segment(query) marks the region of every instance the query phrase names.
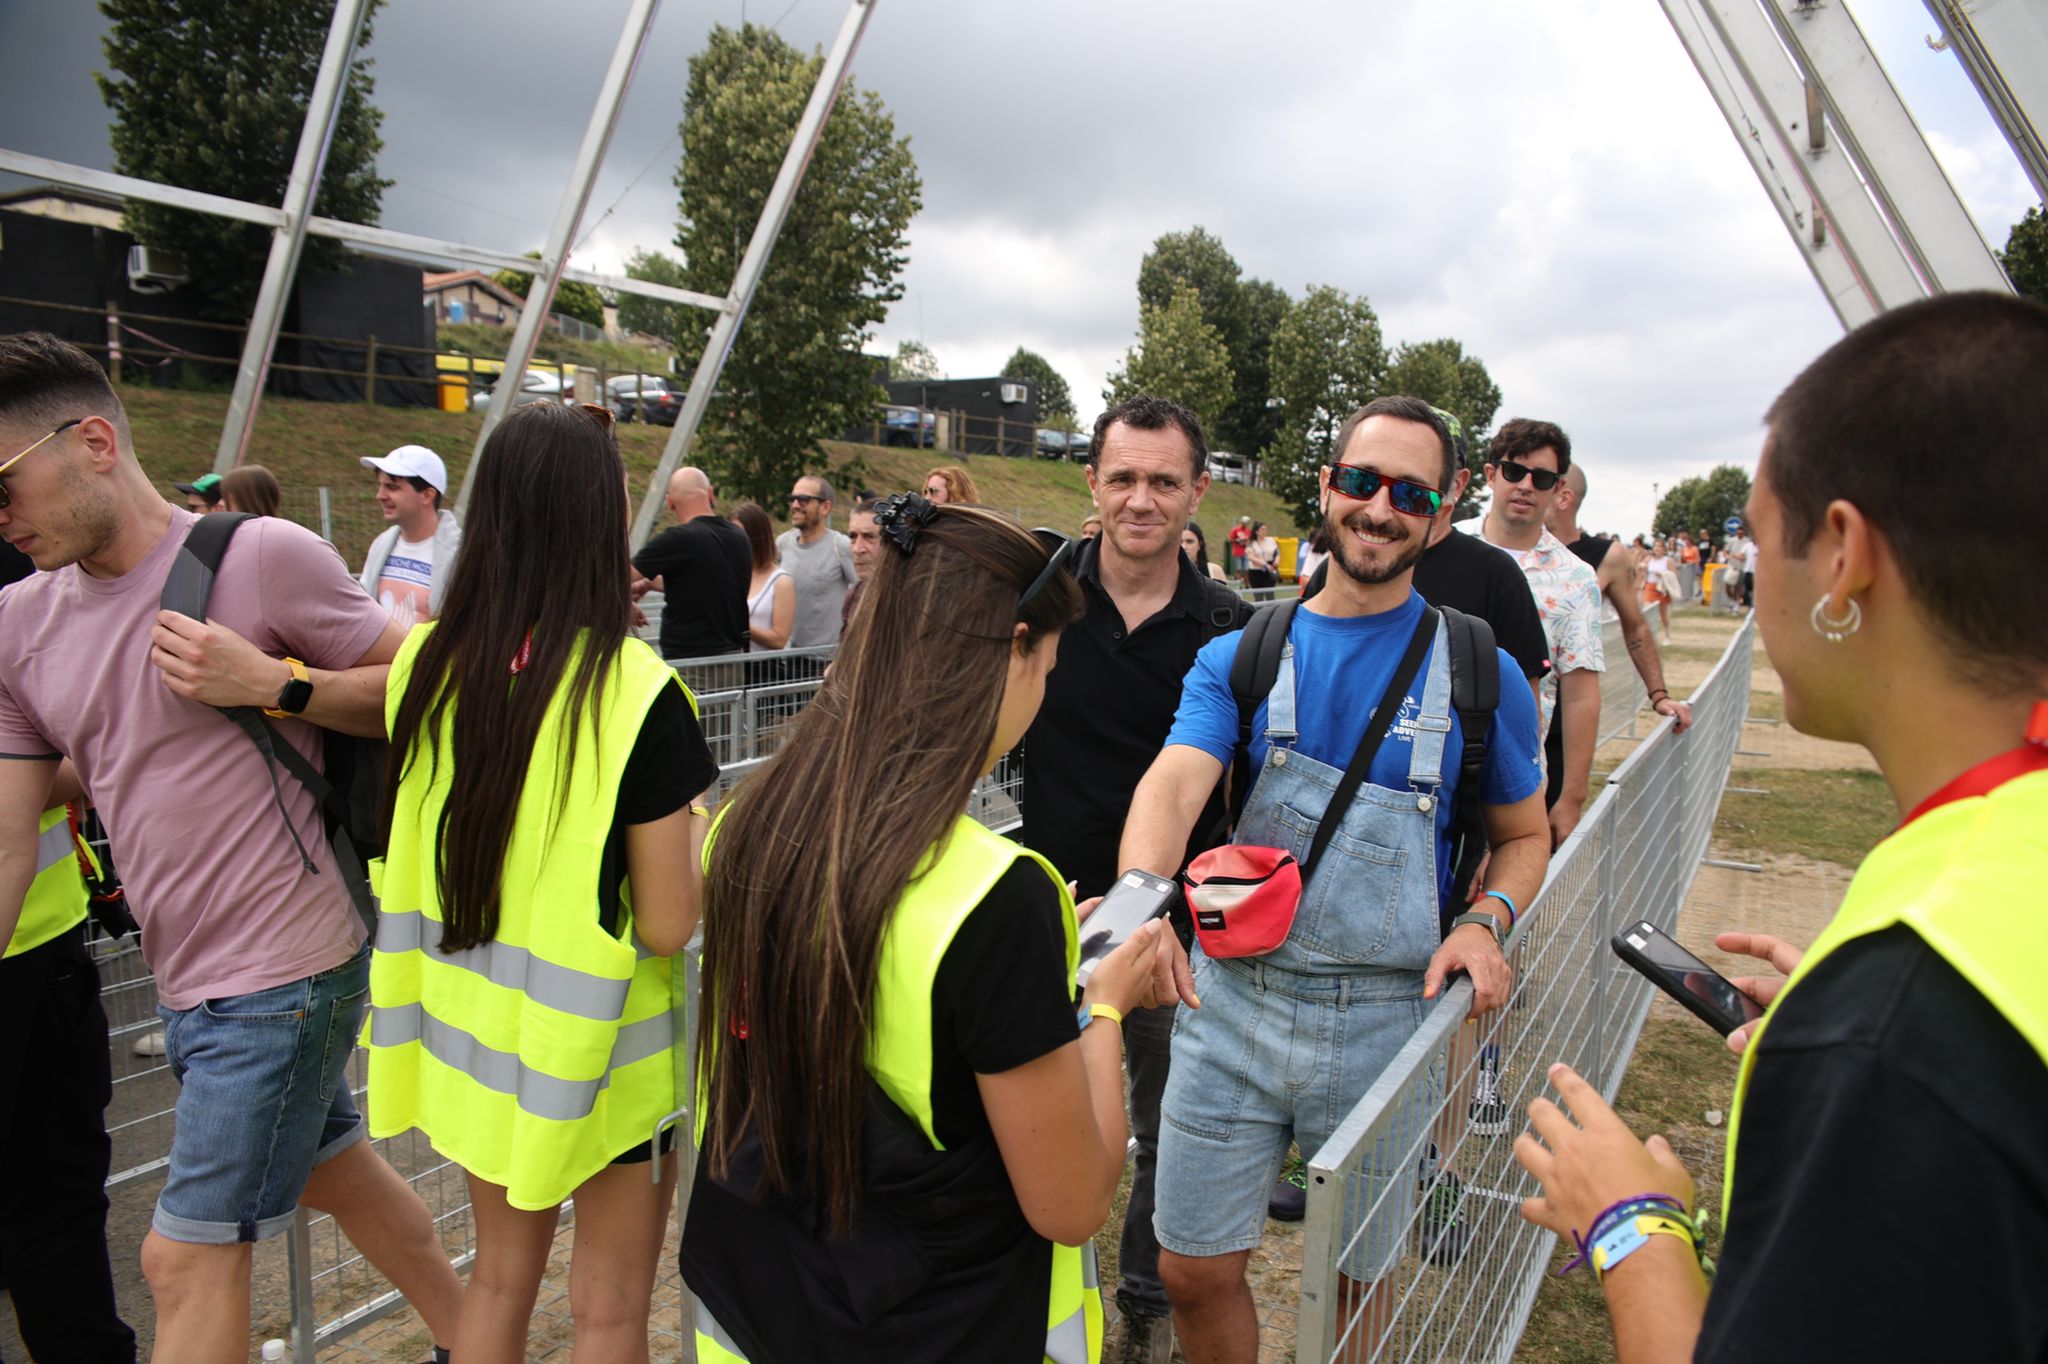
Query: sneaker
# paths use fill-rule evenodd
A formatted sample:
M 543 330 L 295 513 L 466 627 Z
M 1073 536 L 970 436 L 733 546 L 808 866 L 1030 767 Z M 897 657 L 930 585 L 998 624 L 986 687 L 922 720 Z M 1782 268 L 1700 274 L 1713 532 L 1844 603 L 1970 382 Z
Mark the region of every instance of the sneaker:
M 164 1030 L 158 1029 L 139 1035 L 130 1048 L 137 1057 L 162 1057 L 167 1053 Z
M 1171 1316 L 1155 1316 L 1131 1313 L 1122 1315 L 1123 1336 L 1119 1353 L 1114 1358 L 1116 1364 L 1172 1364 L 1174 1341 Z
M 1284 1222 L 1298 1222 L 1304 1218 L 1306 1205 L 1306 1166 L 1296 1160 L 1290 1163 L 1290 1169 L 1276 1181 L 1269 1199 L 1269 1215 L 1272 1219 Z
M 1425 1241 L 1425 1255 L 1430 1262 L 1442 1268 L 1451 1268 L 1461 1260 L 1468 1242 L 1468 1233 L 1462 1219 L 1464 1196 L 1461 1180 L 1453 1171 L 1443 1169 L 1423 1172 L 1420 1221 Z
M 1468 1129 L 1476 1135 L 1495 1136 L 1506 1134 L 1509 1127 L 1509 1112 L 1507 1100 L 1500 1087 L 1498 1047 L 1488 1046 L 1482 1050 L 1474 1081 L 1473 1098 L 1468 1111 Z

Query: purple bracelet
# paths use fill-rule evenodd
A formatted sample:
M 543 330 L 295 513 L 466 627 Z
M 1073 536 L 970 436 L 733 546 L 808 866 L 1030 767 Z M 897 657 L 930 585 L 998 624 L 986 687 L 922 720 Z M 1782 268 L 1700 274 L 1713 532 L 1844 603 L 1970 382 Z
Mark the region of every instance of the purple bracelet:
M 1570 1232 L 1577 1253 L 1556 1272 L 1561 1276 L 1589 1262 L 1590 1244 L 1597 1242 L 1614 1221 L 1646 1210 L 1669 1211 L 1684 1215 L 1684 1205 L 1674 1196 L 1657 1193 L 1645 1193 L 1625 1198 L 1611 1205 L 1593 1220 L 1590 1232 L 1583 1235 L 1575 1228 Z

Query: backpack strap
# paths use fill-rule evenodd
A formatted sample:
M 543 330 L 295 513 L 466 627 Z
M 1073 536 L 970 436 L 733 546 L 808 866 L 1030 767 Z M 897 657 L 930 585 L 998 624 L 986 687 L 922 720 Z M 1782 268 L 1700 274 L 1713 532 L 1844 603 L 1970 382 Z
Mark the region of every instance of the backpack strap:
M 1274 687 L 1298 602 L 1290 600 L 1263 605 L 1252 613 L 1242 632 L 1231 666 L 1230 686 L 1238 708 L 1238 737 L 1233 765 L 1233 794 L 1231 815 L 1233 826 L 1242 813 L 1249 795 L 1249 752 L 1256 709 Z
M 1203 580 L 1206 593 L 1206 616 L 1204 642 L 1242 627 L 1254 611 L 1226 582 L 1205 576 Z
M 1488 847 L 1483 815 L 1483 781 L 1488 755 L 1488 731 L 1500 698 L 1499 654 L 1491 625 L 1483 619 L 1446 608 L 1439 608 L 1446 624 L 1450 649 L 1451 703 L 1459 718 L 1463 741 L 1458 789 L 1453 809 L 1452 847 L 1453 885 L 1447 913 L 1461 912 Z
M 227 547 L 241 524 L 254 518 L 252 514 L 222 512 L 201 516 L 194 523 L 175 557 L 160 597 L 160 607 L 203 621 L 213 582 Z

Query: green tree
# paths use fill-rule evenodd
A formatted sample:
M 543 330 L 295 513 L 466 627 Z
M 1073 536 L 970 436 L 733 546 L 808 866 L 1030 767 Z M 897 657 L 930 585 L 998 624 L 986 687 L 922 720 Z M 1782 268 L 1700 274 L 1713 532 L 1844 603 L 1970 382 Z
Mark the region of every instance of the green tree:
M 921 204 L 921 183 L 909 147 L 880 98 L 847 82 L 827 123 L 721 377 L 720 394 L 699 437 L 703 463 L 728 493 L 771 503 L 786 493 L 794 478 L 827 462 L 819 440 L 869 419 L 879 395 L 861 345 L 901 292 L 907 226 Z M 736 30 L 718 25 L 690 64 L 682 126 L 683 152 L 676 176 L 682 215 L 676 242 L 685 257 L 685 287 L 724 295 L 823 63 L 821 54 L 805 55 L 767 28 L 749 24 Z M 685 334 L 679 360 L 686 368 L 697 362 L 705 337 Z
M 113 75 L 95 73 L 95 82 L 113 118 L 109 134 L 117 173 L 259 203 L 281 203 L 333 8 L 296 0 L 101 0 L 99 8 L 111 24 L 102 48 Z M 132 201 L 125 228 L 142 243 L 182 253 L 199 310 L 215 320 L 246 322 L 266 263 L 272 229 L 259 225 Z M 313 205 L 315 214 L 366 224 L 378 222 L 382 193 L 391 183 L 375 174 L 382 114 L 373 106 L 369 58 L 359 55 L 371 42 L 371 20 L 366 17 Z M 301 260 L 308 269 L 343 269 L 347 255 L 339 241 L 309 237 Z
M 923 341 L 906 338 L 898 344 L 897 350 L 889 365 L 889 375 L 892 380 L 914 380 L 937 381 L 945 377 L 935 354 Z
M 1269 356 L 1272 337 L 1289 306 L 1285 292 L 1266 280 L 1241 279 L 1241 268 L 1221 240 L 1198 225 L 1186 231 L 1159 236 L 1139 266 L 1138 291 L 1140 306 L 1165 307 L 1177 285 L 1186 284 L 1199 294 L 1203 319 L 1215 330 L 1225 346 L 1233 376 L 1232 396 L 1210 430 L 1212 442 L 1221 448 L 1250 452 L 1263 448 L 1277 433 L 1280 414 L 1268 405 L 1271 389 Z
M 1705 475 L 1685 478 L 1662 495 L 1653 516 L 1652 533 L 1667 536 L 1683 531 L 1692 532 L 1702 528 L 1719 535 L 1726 518 L 1742 515 L 1751 490 L 1750 476 L 1738 466 L 1723 463 Z
M 687 328 L 709 326 L 712 316 L 700 309 L 635 294 L 621 294 L 618 304 L 618 321 L 622 329 L 660 338 L 674 346 Z M 659 251 L 635 249 L 628 257 L 624 271 L 629 278 L 680 288 L 685 287 L 682 262 Z
M 1333 458 L 1336 433 L 1347 415 L 1382 391 L 1388 362 L 1379 322 L 1368 300 L 1329 286 L 1315 286 L 1293 305 L 1274 333 L 1271 350 L 1273 393 L 1282 400 L 1282 421 L 1275 439 L 1263 452 L 1266 485 L 1288 503 L 1297 527 L 1307 532 L 1318 523 L 1318 471 Z
M 1231 398 L 1231 374 L 1228 353 L 1216 329 L 1203 319 L 1200 297 L 1191 285 L 1180 283 L 1164 306 L 1142 305 L 1139 344 L 1127 351 L 1123 365 L 1111 374 L 1103 398 L 1111 405 L 1140 393 L 1173 400 L 1192 410 L 1207 429 L 1214 429 L 1218 416 Z
M 1998 255 L 2016 291 L 2043 303 L 2048 303 L 2048 216 L 2039 205 L 2031 208 L 2011 230 L 2004 251 Z
M 1040 425 L 1050 427 L 1074 427 L 1076 415 L 1070 391 L 1064 379 L 1048 360 L 1020 345 L 1003 365 L 999 377 L 1028 381 L 1037 387 Z
M 1476 512 L 1478 497 L 1485 487 L 1481 474 L 1488 435 L 1501 401 L 1501 392 L 1478 357 L 1466 354 L 1460 342 L 1450 337 L 1418 343 L 1405 343 L 1396 349 L 1383 384 L 1383 392 L 1417 397 L 1457 416 L 1463 428 L 1465 465 L 1474 474 L 1456 514 L 1461 519 Z
M 604 324 L 604 300 L 600 292 L 593 286 L 576 281 L 560 280 L 549 311 L 580 320 L 594 327 L 602 328 Z M 496 272 L 492 277 L 494 282 L 529 301 L 534 281 L 533 274 L 506 269 Z M 525 253 L 528 258 L 539 260 L 541 254 L 537 249 Z

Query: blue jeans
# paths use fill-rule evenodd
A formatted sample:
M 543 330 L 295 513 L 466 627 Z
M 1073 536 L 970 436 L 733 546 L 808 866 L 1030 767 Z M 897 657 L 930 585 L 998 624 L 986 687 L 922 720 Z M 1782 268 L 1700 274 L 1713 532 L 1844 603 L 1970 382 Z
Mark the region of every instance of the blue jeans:
M 367 943 L 350 960 L 325 972 L 250 994 L 206 1000 L 190 1010 L 158 1009 L 165 1023 L 167 1059 L 179 1085 L 168 1177 L 153 1217 L 153 1229 L 171 1240 L 202 1244 L 230 1244 L 263 1239 L 286 1229 L 313 1168 L 362 1138 L 365 1130 L 344 1077 L 368 998 L 370 949 Z

